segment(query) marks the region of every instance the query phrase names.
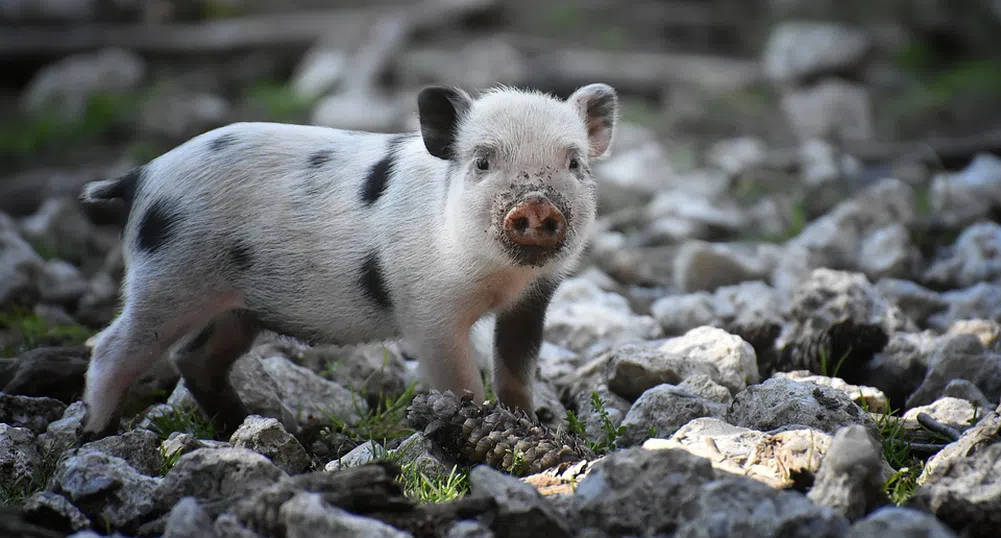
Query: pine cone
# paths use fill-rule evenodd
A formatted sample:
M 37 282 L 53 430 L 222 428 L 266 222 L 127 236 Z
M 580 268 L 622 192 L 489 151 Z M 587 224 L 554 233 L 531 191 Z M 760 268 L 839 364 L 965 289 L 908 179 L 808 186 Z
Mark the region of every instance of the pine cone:
M 415 396 L 408 411 L 408 419 L 410 426 L 423 433 L 437 444 L 451 457 L 466 464 L 483 463 L 514 475 L 534 474 L 561 464 L 595 458 L 595 454 L 582 439 L 568 432 L 548 428 L 534 420 L 521 410 L 512 410 L 495 402 L 479 406 L 472 402 L 470 397 L 457 398 L 451 391 L 441 392 L 433 391 Z

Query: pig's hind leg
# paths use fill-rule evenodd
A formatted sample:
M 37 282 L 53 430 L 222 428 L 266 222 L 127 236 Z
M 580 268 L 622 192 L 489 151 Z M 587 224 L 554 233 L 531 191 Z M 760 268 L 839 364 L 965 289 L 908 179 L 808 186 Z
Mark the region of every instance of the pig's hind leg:
M 251 313 L 241 308 L 220 314 L 177 351 L 174 357 L 174 361 L 184 379 L 186 386 L 200 407 L 213 421 L 217 433 L 229 437 L 248 415 L 248 411 L 230 382 L 229 375 L 232 364 L 250 349 L 259 331 L 259 325 Z
M 87 409 L 85 423 L 81 433 L 82 441 L 114 435 L 117 431 L 121 416 L 121 407 L 126 394 L 139 377 L 166 354 L 175 343 L 190 331 L 203 327 L 218 313 L 241 305 L 242 298 L 233 291 L 225 292 L 206 286 L 190 286 L 191 279 L 179 279 L 177 275 L 151 274 L 131 271 L 127 277 L 125 305 L 122 312 L 100 336 L 92 352 L 86 376 L 84 400 Z

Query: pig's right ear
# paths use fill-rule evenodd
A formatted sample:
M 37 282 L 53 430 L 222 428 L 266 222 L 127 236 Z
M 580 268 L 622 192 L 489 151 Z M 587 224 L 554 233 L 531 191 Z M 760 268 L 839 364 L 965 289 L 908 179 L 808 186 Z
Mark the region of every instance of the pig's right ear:
M 460 120 L 468 111 L 472 103 L 471 97 L 460 89 L 450 87 L 434 86 L 423 89 L 418 96 L 418 107 L 421 132 L 426 148 L 430 154 L 441 159 L 450 160 L 456 156 L 454 150 L 457 127 Z

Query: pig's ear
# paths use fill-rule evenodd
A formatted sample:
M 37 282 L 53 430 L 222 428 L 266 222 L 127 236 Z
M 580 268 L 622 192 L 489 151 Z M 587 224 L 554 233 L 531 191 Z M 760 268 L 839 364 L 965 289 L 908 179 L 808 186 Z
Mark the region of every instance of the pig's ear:
M 602 83 L 594 83 L 579 88 L 568 98 L 568 102 L 581 114 L 587 126 L 589 142 L 589 158 L 601 158 L 607 155 L 611 144 L 617 119 L 618 107 L 618 97 L 616 91 L 609 85 Z
M 457 88 L 437 86 L 424 88 L 418 95 L 418 109 L 421 132 L 426 148 L 430 154 L 441 159 L 450 160 L 455 157 L 454 147 L 458 123 L 471 107 L 472 100 L 469 95 Z

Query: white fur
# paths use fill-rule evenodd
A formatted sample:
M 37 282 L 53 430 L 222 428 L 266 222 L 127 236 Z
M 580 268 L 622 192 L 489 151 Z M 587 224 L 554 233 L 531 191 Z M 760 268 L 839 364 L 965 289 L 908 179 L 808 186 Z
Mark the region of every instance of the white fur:
M 459 124 L 454 164 L 430 155 L 418 133 L 401 143 L 384 193 L 372 207 L 361 204 L 361 194 L 371 167 L 385 156 L 392 135 L 341 131 L 325 127 L 239 122 L 198 136 L 147 164 L 123 236 L 126 267 L 123 313 L 99 339 L 87 380 L 88 426 L 90 432 L 104 427 L 133 379 L 185 335 L 194 333 L 220 312 L 245 307 L 263 316 L 264 326 L 308 340 L 345 344 L 402 337 L 407 350 L 419 358 L 423 372 L 434 388 L 471 391 L 481 400 L 484 391 L 470 353 L 470 327 L 484 315 L 514 304 L 540 277 L 560 279 L 574 269 L 584 249 L 595 214 L 595 186 L 589 174 L 583 180 L 566 169 L 573 147 L 585 168 L 592 143 L 582 111 L 573 99 L 564 101 L 539 93 L 502 88 L 482 93 Z M 515 183 L 525 188 L 549 186 L 566 198 L 571 214 L 566 244 L 560 255 L 541 267 L 517 265 L 501 247 L 497 205 Z M 181 214 L 170 234 L 171 241 L 152 254 L 136 246 L 140 220 L 158 202 Z M 362 260 L 376 251 L 394 308 L 382 309 L 366 296 L 359 279 Z M 229 254 L 236 244 L 247 246 L 251 256 L 249 269 L 233 270 Z M 478 173 L 473 165 L 477 149 L 485 144 L 493 146 L 490 172 Z M 84 195 L 97 196 L 114 185 L 106 180 L 88 185 Z M 309 156 L 330 149 L 332 158 L 322 166 L 310 167 Z M 213 151 L 211 142 L 229 134 L 233 144 Z M 322 195 L 307 195 L 306 184 L 322 185 Z

